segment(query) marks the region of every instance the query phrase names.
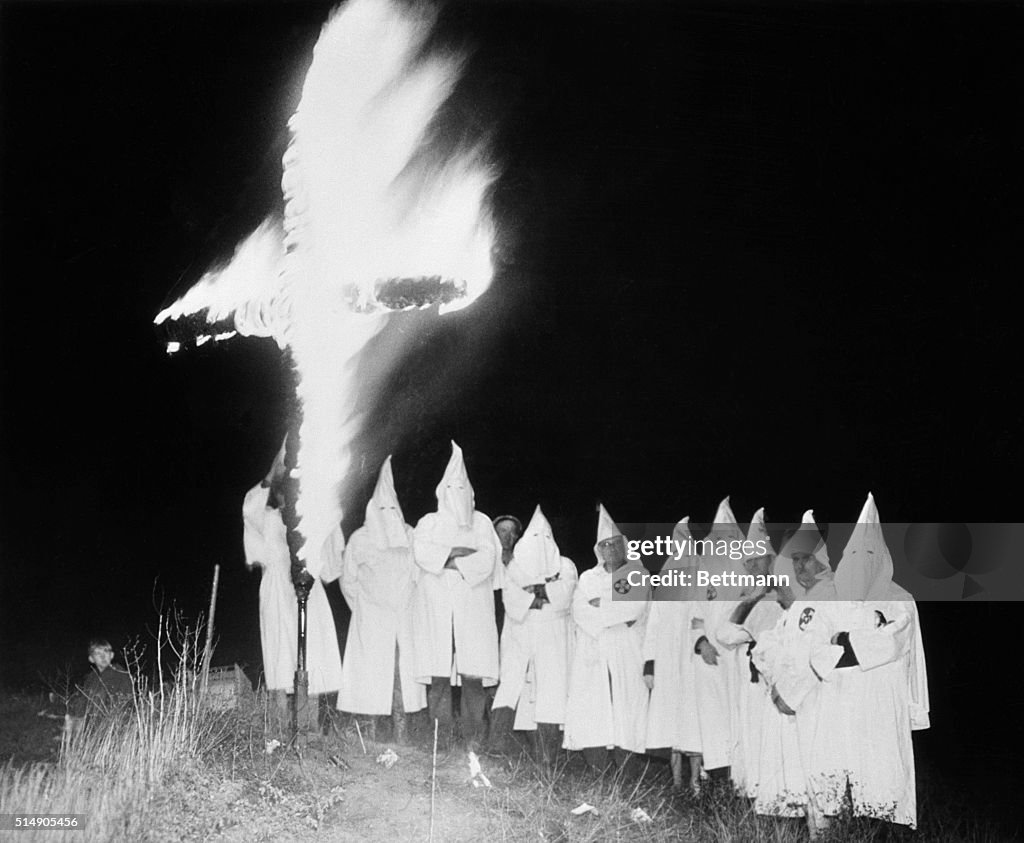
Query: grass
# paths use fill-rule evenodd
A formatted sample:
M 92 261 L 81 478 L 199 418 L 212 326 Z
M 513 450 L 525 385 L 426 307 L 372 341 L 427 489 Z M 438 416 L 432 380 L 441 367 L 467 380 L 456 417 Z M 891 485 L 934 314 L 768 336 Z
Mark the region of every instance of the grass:
M 560 753 L 554 765 L 537 764 L 525 754 L 480 759 L 493 788 L 475 788 L 469 783 L 467 757 L 458 748 L 442 754 L 434 777 L 429 729 L 418 728 L 416 745 L 396 747 L 400 761 L 386 769 L 374 760 L 389 744 L 360 737 L 351 718 L 334 716 L 329 734 L 317 736 L 302 745 L 290 743 L 287 729 L 261 695 L 230 711 L 217 711 L 197 693 L 198 634 L 186 632 L 172 647 L 161 623 L 158 655 L 165 652 L 176 666 L 172 681 L 142 691 L 131 706 L 92 718 L 78 738 L 59 754 L 56 721 L 37 717 L 43 698 L 21 694 L 0 699 L 0 756 L 11 759 L 0 770 L 0 813 L 85 814 L 88 828 L 71 839 L 92 841 L 265 840 L 427 840 L 433 790 L 436 794 L 435 841 L 559 841 L 585 843 L 617 840 L 794 843 L 808 839 L 802 821 L 759 816 L 724 783 L 707 783 L 700 797 L 674 793 L 666 761 L 635 757 L 620 771 L 599 776 L 589 771 L 577 754 Z M 1015 840 L 1020 836 L 986 821 L 956 786 L 924 776 L 917 832 L 852 817 L 838 818 L 824 840 L 863 843 L 902 840 L 940 843 Z M 17 840 L 67 839 L 67 832 L 20 832 Z M 571 814 L 583 802 L 595 807 L 597 813 Z
M 753 811 L 749 801 L 735 796 L 726 782 L 706 785 L 700 797 L 672 792 L 669 772 L 664 762 L 633 759 L 627 769 L 600 777 L 586 771 L 581 762 L 562 760 L 551 770 L 522 758 L 511 765 L 511 775 L 501 796 L 490 805 L 495 839 L 569 841 L 584 843 L 615 840 L 663 841 L 744 841 L 748 843 L 794 843 L 808 839 L 803 820 L 760 816 Z M 920 824 L 917 831 L 861 818 L 838 817 L 822 840 L 861 843 L 902 840 L 948 843 L 1017 840 L 1019 836 L 966 812 L 967 805 L 937 796 L 925 800 L 919 812 Z M 572 816 L 571 810 L 585 802 L 599 812 Z M 639 807 L 650 820 L 637 821 L 632 814 Z
M 114 710 L 92 713 L 72 740 L 62 745 L 56 758 L 53 737 L 40 739 L 48 730 L 28 727 L 29 707 L 20 701 L 23 730 L 3 729 L 8 734 L 33 736 L 37 745 L 34 753 L 10 738 L 5 739 L 5 749 L 10 749 L 10 759 L 0 771 L 0 813 L 82 814 L 87 818 L 84 835 L 75 839 L 94 840 L 141 839 L 146 806 L 158 787 L 172 774 L 197 763 L 232 730 L 232 717 L 213 711 L 203 704 L 196 679 L 198 631 L 186 632 L 175 642 L 157 641 L 176 656 L 178 666 L 172 682 L 147 691 L 139 671 L 132 671 L 138 691 L 133 701 Z M 54 839 L 64 831 L 20 831 L 18 840 Z M 8 700 L 9 707 L 18 707 L 18 698 Z M 161 623 L 161 637 L 167 631 Z

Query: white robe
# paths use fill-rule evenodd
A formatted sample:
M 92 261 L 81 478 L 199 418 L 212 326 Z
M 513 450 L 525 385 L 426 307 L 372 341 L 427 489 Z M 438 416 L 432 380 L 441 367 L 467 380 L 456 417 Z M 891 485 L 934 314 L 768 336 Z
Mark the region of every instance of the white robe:
M 414 559 L 420 570 L 413 602 L 413 623 L 416 634 L 416 680 L 429 685 L 433 676 L 450 676 L 453 684 L 462 684 L 459 675 L 481 677 L 485 686 L 495 685 L 500 677 L 498 639 L 493 591 L 503 586 L 504 567 L 501 563 L 501 545 L 489 518 L 482 513 L 473 511 L 471 526 L 455 539 L 452 525 L 439 513 L 426 514 L 415 527 L 413 543 Z M 445 564 L 454 546 L 474 547 L 475 553 L 454 560 L 457 570 L 445 569 Z
M 842 648 L 830 645 L 832 611 L 836 604 L 832 579 L 822 579 L 805 595 L 785 611 L 774 629 L 763 632 L 753 653 L 755 664 L 789 707 L 796 712 L 792 723 L 766 714 L 763 720 L 762 749 L 754 809 L 761 813 L 788 816 L 803 812 L 800 808 L 813 798 L 818 814 L 837 813 L 830 809 L 841 801 L 846 785 L 834 776 L 841 753 L 834 738 L 834 712 L 818 672 L 831 669 L 842 655 Z M 792 731 L 796 732 L 798 753 L 792 755 Z
M 412 607 L 417 569 L 412 557 L 412 529 L 407 527 L 408 547 L 377 547 L 370 531 L 363 526 L 353 533 L 346 548 L 340 587 L 352 611 L 345 651 L 337 706 L 339 710 L 365 715 L 388 715 L 392 713 L 396 644 L 398 648 L 403 708 L 406 713 L 421 711 L 426 705 L 425 687 L 416 681 L 415 674 Z
M 847 632 L 857 665 L 839 668 L 831 661 L 814 665 L 829 704 L 835 711 L 834 734 L 829 735 L 829 741 L 840 755 L 834 760 L 833 777 L 848 783 L 854 814 L 916 827 L 915 768 L 911 730 L 929 727 L 927 676 L 916 605 L 908 593 L 892 581 L 893 565 L 873 496 L 869 494 L 835 573 L 835 590 L 841 601 L 831 605 L 829 635 Z M 838 805 L 828 803 L 825 813 L 837 813 Z
M 545 590 L 549 600 L 539 609 L 530 609 L 534 594 L 523 590 L 523 586 L 536 584 L 521 581 L 513 562 L 505 572 L 505 583 L 502 590 L 505 618 L 501 639 L 501 679 L 493 704 L 494 708 L 507 707 L 516 709 L 514 728 L 518 730 L 535 730 L 537 722 L 564 724 L 572 643 L 571 603 L 578 579 L 575 565 L 568 559 L 562 556 L 558 579 L 547 583 Z
M 828 665 L 821 666 L 823 703 L 831 711 L 831 725 L 827 736 L 819 735 L 837 747 L 831 775 L 848 782 L 854 815 L 871 817 L 916 828 L 916 789 L 912 729 L 916 728 L 911 704 L 914 646 L 918 637 L 916 605 L 909 600 L 839 602 L 830 606 L 828 635 L 847 630 L 858 665 L 828 670 Z M 824 812 L 831 814 L 841 811 L 841 803 L 832 789 Z M 883 626 L 875 612 L 880 612 L 887 622 Z
M 739 587 L 727 586 L 722 588 L 708 587 L 702 597 L 707 598 L 693 602 L 693 615 L 703 623 L 702 629 L 695 631 L 694 644 L 703 636 L 718 650 L 717 664 L 708 664 L 690 646 L 690 654 L 693 665 L 697 706 L 697 717 L 704 768 L 711 769 L 731 766 L 735 759 L 734 733 L 739 655 L 737 649 L 722 646 L 718 636 L 719 629 L 728 623 L 732 612 L 740 604 L 733 598 L 739 595 Z M 739 571 L 733 560 L 704 557 L 701 563 L 702 568 L 714 575 Z
M 784 611 L 773 629 L 761 633 L 752 656 L 753 662 L 758 668 L 767 691 L 761 703 L 760 744 L 755 767 L 751 766 L 748 781 L 753 780 L 754 809 L 759 814 L 788 817 L 804 816 L 806 809 L 806 779 L 801 761 L 800 747 L 795 716 L 781 713 L 771 699 L 770 689 L 781 668 L 783 642 L 785 637 L 784 626 L 791 616 Z
M 668 748 L 689 753 L 701 753 L 700 731 L 697 719 L 697 705 L 694 675 L 695 669 L 693 648 L 700 633 L 691 629 L 694 602 L 686 599 L 658 601 L 655 589 L 655 598 L 651 604 L 646 626 L 643 650 L 644 661 L 654 660 L 654 683 L 650 695 L 647 723 L 646 744 L 648 749 Z
M 702 635 L 718 650 L 717 664 L 710 665 L 690 647 L 693 662 L 697 705 L 697 713 L 704 767 L 709 770 L 729 766 L 733 760 L 733 712 L 736 706 L 737 652 L 719 645 L 716 632 L 720 625 L 726 623 L 742 591 L 741 587 L 730 585 L 698 587 L 694 585 L 700 599 L 694 602 L 694 616 L 704 623 L 695 640 Z M 719 504 L 711 531 L 705 538 L 710 541 L 743 541 L 745 537 L 738 525 L 727 498 Z M 740 560 L 724 555 L 709 554 L 701 557 L 698 567 L 713 576 L 745 573 Z
M 755 605 L 741 625 L 728 620 L 718 625 L 715 631 L 715 642 L 721 651 L 724 647 L 735 654 L 729 663 L 735 672 L 733 686 L 735 694 L 732 710 L 730 755 L 730 775 L 738 791 L 750 798 L 756 797 L 756 784 L 759 773 L 765 699 L 770 703 L 770 690 L 761 676 L 751 682 L 751 659 L 748 652 L 751 643 L 757 641 L 762 634 L 774 628 L 784 611 L 772 595 L 768 595 Z
M 243 506 L 244 531 L 243 540 L 246 563 L 262 567 L 259 600 L 260 627 L 265 681 L 267 689 L 293 691 L 298 649 L 297 636 L 298 611 L 295 591 L 291 579 L 291 563 L 284 524 L 279 511 L 268 507 L 269 488 L 259 485 L 247 492 Z M 321 580 L 316 577 L 307 601 L 307 665 L 309 694 L 321 694 L 337 691 L 341 682 L 341 661 L 333 615 Z M 320 576 L 330 579 L 338 577 L 340 552 L 343 542 L 339 527 L 324 551 L 325 557 Z
M 600 565 L 581 574 L 572 605 L 572 614 L 576 630 L 575 647 L 570 674 L 563 747 L 572 751 L 595 747 L 617 747 L 642 754 L 646 747 L 646 724 L 649 692 L 642 678 L 644 625 L 650 601 L 612 600 L 613 581 L 621 576 L 619 572 L 611 574 Z M 588 603 L 592 598 L 600 598 L 600 605 L 595 607 Z

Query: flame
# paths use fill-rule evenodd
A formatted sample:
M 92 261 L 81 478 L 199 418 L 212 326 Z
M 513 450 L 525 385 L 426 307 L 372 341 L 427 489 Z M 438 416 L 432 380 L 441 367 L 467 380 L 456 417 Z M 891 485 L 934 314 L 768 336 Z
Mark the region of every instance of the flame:
M 480 223 L 485 193 L 494 177 L 473 151 L 439 165 L 422 150 L 428 125 L 457 82 L 461 64 L 455 57 L 418 58 L 433 22 L 426 14 L 414 15 L 397 5 L 371 0 L 353 0 L 326 24 L 316 47 L 297 111 L 289 122 L 293 140 L 285 157 L 286 241 L 289 252 L 285 273 L 317 278 L 354 298 L 355 310 L 373 309 L 376 282 L 392 278 L 434 276 L 466 282 L 468 300 L 483 292 L 492 276 L 490 225 Z
M 395 279 L 439 279 L 457 294 L 441 302 L 440 313 L 467 306 L 488 288 L 492 277 L 493 227 L 486 211 L 486 194 L 496 175 L 479 148 L 466 149 L 446 161 L 431 155 L 429 128 L 459 79 L 463 60 L 455 55 L 422 55 L 434 22 L 433 14 L 389 0 L 352 0 L 333 14 L 321 32 L 296 111 L 289 122 L 291 142 L 283 160 L 284 220 L 268 219 L 241 244 L 228 264 L 206 273 L 191 290 L 155 318 L 157 323 L 205 311 L 208 323 L 230 318 L 242 336 L 270 336 L 291 350 L 302 413 L 299 435 L 297 512 L 304 543 L 299 555 L 315 576 L 321 567 L 320 550 L 341 520 L 341 493 L 361 420 L 355 412 L 358 358 L 368 343 L 386 324 L 390 310 L 376 295 L 382 284 Z
M 236 248 L 234 255 L 226 265 L 206 272 L 195 285 L 173 304 L 159 312 L 154 321 L 157 324 L 206 311 L 206 322 L 212 323 L 233 317 L 238 332 L 244 336 L 274 336 L 281 346 L 285 345 L 284 328 L 286 313 L 283 308 L 282 272 L 284 264 L 284 232 L 279 222 L 269 217 Z

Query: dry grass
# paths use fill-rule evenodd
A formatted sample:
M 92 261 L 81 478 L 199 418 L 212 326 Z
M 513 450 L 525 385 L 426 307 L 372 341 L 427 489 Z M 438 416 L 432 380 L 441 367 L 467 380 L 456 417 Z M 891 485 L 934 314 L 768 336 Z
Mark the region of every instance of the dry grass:
M 582 843 L 617 840 L 656 841 L 713 841 L 717 843 L 795 843 L 809 839 L 802 820 L 760 816 L 753 811 L 750 802 L 734 795 L 727 783 L 711 783 L 700 796 L 673 793 L 666 763 L 635 759 L 623 770 L 599 777 L 585 770 L 580 762 L 563 760 L 549 769 L 522 758 L 510 765 L 510 775 L 499 798 L 490 801 L 494 840 L 568 841 Z M 925 799 L 920 811 L 920 828 L 915 832 L 885 823 L 846 816 L 835 819 L 823 842 L 850 841 L 857 843 L 908 840 L 936 843 L 1004 841 L 1021 839 L 1015 834 L 968 812 L 969 807 L 933 793 Z M 573 816 L 571 810 L 585 802 L 599 811 Z M 641 809 L 650 820 L 634 817 L 634 810 Z
M 709 783 L 700 797 L 673 793 L 666 762 L 636 757 L 620 771 L 599 776 L 587 770 L 578 755 L 561 753 L 552 767 L 536 763 L 526 757 L 483 757 L 484 770 L 495 786 L 476 789 L 469 782 L 466 755 L 455 748 L 440 758 L 435 782 L 429 742 L 422 737 L 417 747 L 396 747 L 400 760 L 391 770 L 378 765 L 374 756 L 388 745 L 367 740 L 367 753 L 353 723 L 334 717 L 335 728 L 300 747 L 289 743 L 288 729 L 262 696 L 233 711 L 216 711 L 199 696 L 195 670 L 200 653 L 198 632 L 176 635 L 173 647 L 161 623 L 162 647 L 177 666 L 173 682 L 138 695 L 132 706 L 93 719 L 58 759 L 42 762 L 30 739 L 17 734 L 11 760 L 0 771 L 0 813 L 87 814 L 88 827 L 72 839 L 93 841 L 264 840 L 427 840 L 433 786 L 437 791 L 435 841 L 558 841 L 586 843 L 615 840 L 792 843 L 808 839 L 802 821 L 759 816 L 724 783 Z M 881 823 L 845 817 L 836 821 L 825 840 L 864 843 L 909 839 L 939 843 L 1021 839 L 978 816 L 978 808 L 949 788 L 928 782 L 919 807 L 920 829 L 915 833 Z M 4 732 L 27 730 L 34 716 L 40 700 L 22 697 L 0 701 Z M 67 832 L 24 832 L 18 840 L 66 839 Z M 597 813 L 571 814 L 582 802 L 594 806 Z M 281 744 L 268 752 L 270 740 Z
M 200 697 L 197 679 L 199 630 L 184 630 L 171 642 L 161 621 L 157 650 L 173 653 L 177 664 L 173 682 L 147 691 L 139 670 L 132 671 L 138 692 L 132 702 L 114 710 L 92 713 L 74 737 L 63 744 L 58 760 L 20 765 L 12 758 L 0 771 L 0 813 L 82 814 L 87 818 L 85 831 L 74 839 L 93 841 L 140 839 L 145 813 L 143 809 L 158 786 L 171 774 L 198 762 L 204 754 L 213 750 L 233 729 L 231 717 L 210 710 Z M 18 840 L 54 839 L 67 831 L 20 831 Z

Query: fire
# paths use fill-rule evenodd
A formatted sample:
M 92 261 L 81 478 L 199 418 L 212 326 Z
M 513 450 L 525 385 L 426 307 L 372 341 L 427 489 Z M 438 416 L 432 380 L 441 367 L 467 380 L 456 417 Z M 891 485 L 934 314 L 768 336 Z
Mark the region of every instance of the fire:
M 247 336 L 275 337 L 281 346 L 285 346 L 283 324 L 277 317 L 282 296 L 281 278 L 284 262 L 283 231 L 279 222 L 267 219 L 237 247 L 233 257 L 227 265 L 206 272 L 186 294 L 159 313 L 154 322 L 158 324 L 206 311 L 205 318 L 209 324 L 233 318 L 238 333 Z
M 479 148 L 465 149 L 456 157 L 441 161 L 431 154 L 429 128 L 460 77 L 462 58 L 454 55 L 422 55 L 434 22 L 433 15 L 386 0 L 350 0 L 323 27 L 303 86 L 300 104 L 289 122 L 291 141 L 283 163 L 284 218 L 267 220 L 240 245 L 228 265 L 208 272 L 180 299 L 157 315 L 156 322 L 204 313 L 208 324 L 230 319 L 242 336 L 272 337 L 292 354 L 302 412 L 298 458 L 299 492 L 296 506 L 304 543 L 299 555 L 314 576 L 320 571 L 320 549 L 341 519 L 341 488 L 351 464 L 351 446 L 361 422 L 355 411 L 357 362 L 366 345 L 384 327 L 392 310 L 438 303 L 442 312 L 467 306 L 488 288 L 493 274 L 491 255 L 494 234 L 486 208 L 486 194 L 496 175 Z

